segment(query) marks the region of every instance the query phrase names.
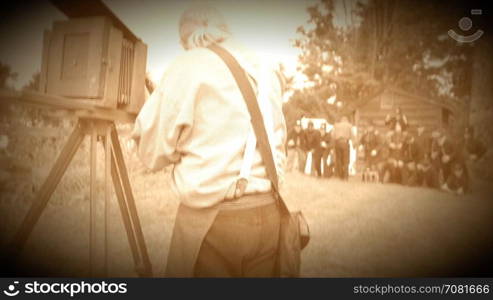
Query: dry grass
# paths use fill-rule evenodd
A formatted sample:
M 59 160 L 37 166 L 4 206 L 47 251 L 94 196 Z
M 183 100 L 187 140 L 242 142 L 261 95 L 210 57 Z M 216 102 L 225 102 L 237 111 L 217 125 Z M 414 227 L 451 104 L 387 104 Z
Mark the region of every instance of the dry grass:
M 464 265 L 479 255 L 489 255 L 484 247 L 491 246 L 493 223 L 493 207 L 489 193 L 459 197 L 432 190 L 391 185 L 371 184 L 363 184 L 357 181 L 351 182 L 341 182 L 337 180 L 320 180 L 306 177 L 300 174 L 291 174 L 290 181 L 298 183 L 289 187 L 289 201 L 302 208 L 312 231 L 312 241 L 303 253 L 302 272 L 304 276 L 316 277 L 375 276 L 444 276 L 462 272 Z
M 432 190 L 391 185 L 363 184 L 356 179 L 347 182 L 314 178 L 297 173 L 289 173 L 286 180 L 285 197 L 291 208 L 301 208 L 311 228 L 312 240 L 303 253 L 302 275 L 310 277 L 382 276 L 438 276 L 455 274 L 457 268 L 476 256 L 485 254 L 485 247 L 492 241 L 493 209 L 489 189 L 478 189 L 485 192 L 463 197 L 458 197 Z M 38 223 L 22 254 L 23 259 L 28 262 L 37 263 L 47 271 L 54 270 L 56 275 L 77 276 L 87 276 L 89 260 L 89 218 L 87 148 L 86 144 L 75 159 Z M 150 173 L 142 172 L 135 158 L 127 155 L 133 189 L 151 260 L 156 274 L 160 275 L 165 263 L 173 221 L 178 202 L 171 191 L 169 172 Z M 109 243 L 109 276 L 135 276 L 131 255 L 115 198 L 110 202 Z M 20 187 L 3 194 L 0 203 L 0 243 L 8 241 L 26 213 L 34 194 L 25 191 L 26 187 Z M 60 146 L 53 150 L 47 146 L 36 151 L 32 182 L 36 187 L 46 175 Z M 101 185 L 98 193 L 103 197 L 103 190 Z M 23 157 L 22 151 L 16 154 Z

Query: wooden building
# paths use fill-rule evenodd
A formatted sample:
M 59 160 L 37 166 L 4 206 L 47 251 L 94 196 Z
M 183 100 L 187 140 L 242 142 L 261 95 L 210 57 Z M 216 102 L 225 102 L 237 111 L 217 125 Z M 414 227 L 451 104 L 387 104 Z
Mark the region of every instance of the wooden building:
M 437 100 L 414 95 L 399 89 L 393 88 L 388 88 L 373 98 L 355 106 L 353 113 L 355 125 L 361 128 L 366 127 L 371 120 L 376 128 L 381 132 L 387 131 L 385 124 L 385 117 L 389 114 L 394 113 L 396 108 L 400 107 L 402 112 L 406 115 L 410 128 L 415 128 L 419 125 L 425 126 L 426 130 L 432 130 L 440 128 L 451 129 L 456 125 L 456 116 L 454 107 Z

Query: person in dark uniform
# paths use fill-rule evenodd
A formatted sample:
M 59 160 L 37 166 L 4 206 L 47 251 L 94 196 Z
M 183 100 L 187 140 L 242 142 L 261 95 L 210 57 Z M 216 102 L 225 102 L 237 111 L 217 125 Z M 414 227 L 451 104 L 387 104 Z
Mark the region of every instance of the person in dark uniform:
M 331 177 L 335 175 L 336 174 L 335 161 L 335 151 L 333 143 L 329 146 L 329 148 L 327 158 L 326 163 L 327 161 L 326 167 L 326 171 L 324 174 L 325 177 Z
M 457 144 L 453 141 L 449 135 L 443 132 L 441 136 L 438 140 L 438 144 L 440 148 L 441 156 L 440 154 L 441 165 L 442 179 L 442 183 L 447 182 L 448 178 L 451 174 L 452 170 L 452 166 L 457 162 L 460 162 L 461 160 L 460 154 L 457 148 Z
M 312 157 L 311 174 L 314 174 L 314 161 L 313 157 L 315 150 L 318 146 L 320 139 L 320 134 L 318 130 L 314 129 L 314 123 L 310 121 L 308 124 L 307 130 L 305 131 L 306 147 L 305 146 L 306 156 L 311 155 Z
M 299 171 L 303 173 L 306 160 L 306 138 L 305 133 L 302 129 L 298 121 L 288 135 L 287 141 L 288 155 L 288 164 L 287 169 L 291 171 L 294 165 L 294 161 L 297 161 L 297 166 Z
M 368 127 L 366 131 L 362 136 L 360 140 L 360 145 L 362 145 L 364 150 L 364 154 L 365 166 L 366 169 L 375 170 L 381 145 L 379 133 L 375 128 L 372 122 L 371 122 Z
M 431 144 L 431 139 L 430 135 L 426 133 L 426 128 L 423 126 L 418 126 L 416 135 L 415 140 L 418 152 L 417 155 L 417 165 L 416 163 L 417 177 L 418 185 L 422 185 L 424 172 L 423 171 L 425 156 L 429 156 Z
M 403 157 L 404 165 L 402 171 L 402 184 L 410 186 L 414 186 L 418 185 L 418 175 L 417 166 L 419 159 L 419 151 L 418 146 L 415 140 L 414 134 L 408 131 L 404 142 Z
M 472 127 L 467 127 L 464 134 L 463 147 L 464 155 L 466 159 L 472 162 L 475 162 L 481 159 L 487 151 L 486 146 L 478 139 L 474 137 L 474 131 Z
M 431 135 L 429 155 L 429 158 L 432 165 L 432 167 L 436 172 L 437 177 L 437 181 L 439 186 L 443 184 L 444 180 L 443 181 L 442 160 L 441 158 L 442 154 L 441 147 L 439 141 L 441 139 L 442 133 L 438 130 L 434 130 Z
M 318 140 L 318 144 L 314 151 L 313 158 L 314 166 L 318 177 L 323 177 L 321 176 L 327 177 L 329 172 L 327 164 L 327 158 L 329 154 L 331 143 L 331 138 L 330 134 L 326 130 L 326 124 L 322 124 L 319 133 Z
M 442 186 L 442 190 L 456 194 L 461 195 L 465 194 L 468 190 L 469 180 L 464 168 L 463 164 L 459 162 L 454 162 L 451 167 L 451 171 L 446 181 Z
M 425 153 L 422 159 L 419 164 L 419 168 L 418 185 L 423 187 L 434 188 L 439 188 L 439 170 L 435 168 L 429 153 Z
M 389 162 L 386 167 L 384 171 L 384 178 L 388 178 L 388 181 L 394 183 L 402 183 L 402 170 L 404 166 L 404 146 L 405 136 L 399 127 L 395 127 L 397 128 L 387 134 L 387 144 L 389 151 Z
M 399 130 L 402 132 L 408 129 L 408 121 L 407 116 L 403 114 L 401 108 L 399 107 L 398 106 L 393 114 L 387 114 L 385 120 L 385 124 L 389 129 L 393 131 L 395 130 Z
M 384 183 L 389 183 L 390 181 L 390 171 L 392 164 L 393 166 L 393 161 L 390 155 L 390 150 L 388 144 L 386 140 L 384 140 L 380 147 L 379 154 L 378 152 L 376 165 L 379 175 L 379 182 Z
M 478 163 L 481 159 L 486 153 L 487 149 L 483 142 L 475 137 L 473 128 L 467 127 L 464 134 L 463 140 L 461 143 L 460 149 L 462 152 L 462 159 L 464 163 L 466 175 L 470 183 L 468 186 L 468 190 L 470 191 L 474 188 L 473 183 L 477 180 L 475 180 L 475 172 L 474 170 Z

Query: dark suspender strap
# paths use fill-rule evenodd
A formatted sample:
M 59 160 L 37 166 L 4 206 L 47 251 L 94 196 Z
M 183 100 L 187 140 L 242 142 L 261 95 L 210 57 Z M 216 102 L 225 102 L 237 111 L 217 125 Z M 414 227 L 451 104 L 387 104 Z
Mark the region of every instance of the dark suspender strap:
M 268 138 L 263 119 L 254 91 L 247 77 L 246 73 L 234 57 L 225 49 L 217 45 L 214 44 L 208 47 L 208 48 L 214 52 L 225 62 L 232 74 L 242 94 L 250 114 L 253 128 L 256 135 L 260 153 L 265 166 L 267 175 L 277 195 L 278 195 L 278 177 L 273 157 Z

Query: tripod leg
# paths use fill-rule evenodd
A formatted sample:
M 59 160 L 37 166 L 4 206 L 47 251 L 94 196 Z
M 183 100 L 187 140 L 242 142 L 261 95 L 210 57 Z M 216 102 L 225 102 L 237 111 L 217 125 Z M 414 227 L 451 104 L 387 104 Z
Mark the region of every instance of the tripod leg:
M 11 250 L 13 255 L 19 255 L 24 245 L 47 204 L 51 196 L 63 175 L 84 138 L 83 125 L 79 122 L 78 122 L 52 168 L 47 178 L 43 184 L 36 198 L 32 204 L 18 231 L 16 233 L 11 243 Z
M 111 183 L 111 145 L 108 141 L 112 127 L 111 125 L 106 128 L 106 134 L 103 140 L 103 146 L 105 149 L 105 208 L 104 206 L 105 214 L 104 230 L 105 234 L 105 251 L 104 255 L 105 267 L 106 275 L 108 271 L 108 249 L 109 245 L 108 224 L 110 217 L 110 203 L 111 197 L 110 193 Z
M 129 210 L 126 201 L 124 192 L 122 187 L 121 180 L 116 167 L 115 166 L 116 162 L 115 161 L 114 156 L 110 150 L 109 155 L 111 159 L 111 175 L 113 182 L 117 199 L 122 217 L 123 222 L 127 235 L 129 242 L 130 247 L 134 262 L 135 266 L 142 265 L 142 261 L 139 255 L 138 250 L 137 244 L 129 213 Z M 111 142 L 107 142 L 108 146 Z
M 90 121 L 91 150 L 90 155 L 90 221 L 89 225 L 90 231 L 90 247 L 89 251 L 90 271 L 91 276 L 96 277 L 107 277 L 107 272 L 107 202 L 108 186 L 105 185 L 105 196 L 103 199 L 97 192 L 97 150 L 98 137 L 102 134 L 104 134 L 104 124 L 96 121 Z
M 112 172 L 115 189 L 118 198 L 121 211 L 135 263 L 138 274 L 143 277 L 148 277 L 152 276 L 152 267 L 150 263 L 146 246 L 135 203 L 122 152 L 117 133 L 113 124 L 112 129 L 110 134 L 112 150 Z

